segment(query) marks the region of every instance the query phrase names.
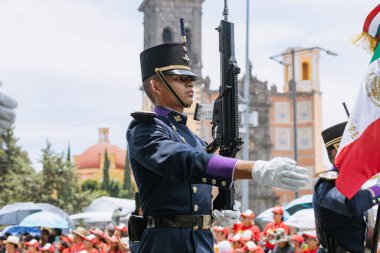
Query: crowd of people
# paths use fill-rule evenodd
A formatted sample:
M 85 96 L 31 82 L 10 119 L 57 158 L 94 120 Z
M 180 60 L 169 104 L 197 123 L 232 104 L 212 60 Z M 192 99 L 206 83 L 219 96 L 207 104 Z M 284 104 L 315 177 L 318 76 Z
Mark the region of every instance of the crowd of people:
M 295 232 L 291 233 L 292 230 L 283 222 L 284 212 L 282 207 L 277 206 L 273 208 L 273 222 L 267 223 L 261 232 L 260 228 L 254 224 L 255 214 L 249 209 L 242 213 L 240 221 L 234 224 L 231 228 L 218 226 L 214 226 L 213 229 L 215 241 L 215 252 L 218 253 L 297 253 L 316 253 L 319 247 L 318 239 L 315 231 Z
M 213 232 L 215 242 L 214 249 L 216 253 L 315 253 L 319 246 L 318 240 L 315 231 L 300 232 L 291 234 L 291 230 L 283 221 L 284 211 L 282 207 L 276 206 L 273 210 L 273 222 L 267 223 L 262 231 L 254 223 L 255 214 L 249 209 L 242 213 L 240 221 L 234 224 L 230 227 L 224 227 L 215 225 L 211 228 Z M 0 253 L 130 253 L 128 234 L 128 228 L 123 222 L 116 226 L 110 224 L 102 228 L 97 228 L 93 227 L 86 229 L 80 226 L 70 233 L 63 235 L 60 229 L 42 229 L 40 236 L 34 236 L 27 234 L 18 237 L 13 235 L 3 236 L 0 241 Z

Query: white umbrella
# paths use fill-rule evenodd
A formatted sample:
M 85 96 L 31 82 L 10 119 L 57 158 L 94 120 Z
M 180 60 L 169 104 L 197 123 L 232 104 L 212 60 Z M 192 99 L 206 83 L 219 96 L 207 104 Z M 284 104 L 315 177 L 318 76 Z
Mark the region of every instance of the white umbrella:
M 286 205 L 284 209 L 291 215 L 302 209 L 312 208 L 312 194 L 307 194 L 295 199 L 288 204 Z
M 264 211 L 257 216 L 256 219 L 266 222 L 272 222 L 274 221 L 273 216 L 273 209 L 274 209 L 273 207 Z M 285 210 L 284 213 L 284 220 L 288 220 L 286 219 L 290 216 L 289 215 Z
M 19 226 L 26 227 L 37 227 L 56 228 L 69 228 L 69 224 L 68 223 L 65 219 L 58 215 L 57 214 L 45 211 L 41 211 L 30 215 L 23 219 L 19 225 Z
M 23 219 L 29 215 L 42 210 L 42 208 L 34 203 L 32 202 L 19 202 L 7 205 L 0 209 L 0 225 L 16 225 L 20 223 Z
M 111 212 L 113 213 L 117 208 L 121 207 L 122 209 L 122 213 L 130 213 L 134 211 L 135 209 L 135 201 L 130 199 L 124 199 L 120 198 L 108 197 L 103 196 L 92 201 L 90 205 L 83 211 L 88 212 Z
M 288 218 L 285 222 L 286 225 L 302 229 L 315 229 L 315 221 L 314 210 L 311 208 L 307 209 L 305 209 L 298 211 Z
M 112 212 L 82 212 L 84 213 L 80 213 L 72 215 L 69 217 L 73 220 L 84 219 L 84 223 L 88 223 L 107 222 L 112 220 Z

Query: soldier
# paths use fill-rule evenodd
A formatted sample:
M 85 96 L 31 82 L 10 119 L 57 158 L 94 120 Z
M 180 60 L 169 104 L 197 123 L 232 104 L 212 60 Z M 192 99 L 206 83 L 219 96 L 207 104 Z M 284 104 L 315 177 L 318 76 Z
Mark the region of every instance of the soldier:
M 365 240 L 367 236 L 367 210 L 379 203 L 378 199 L 380 196 L 380 186 L 376 185 L 367 189 L 361 190 L 352 198 L 348 199 L 338 191 L 335 185 L 335 180 L 337 179 L 339 171 L 335 166 L 334 162 L 347 121 L 326 129 L 321 133 L 327 150 L 330 161 L 333 165 L 332 169 L 328 172 L 320 174 L 320 178 L 315 185 L 313 197 L 313 204 L 315 215 L 317 233 L 320 245 L 319 253 L 328 252 L 341 253 L 345 252 L 358 253 L 362 253 L 364 249 Z
M 212 186 L 229 189 L 234 179 L 252 179 L 263 184 L 295 190 L 308 183 L 307 169 L 297 167 L 293 160 L 286 158 L 275 158 L 270 161 L 243 161 L 232 158 L 209 154 L 205 151 L 205 143 L 192 132 L 186 125 L 187 118 L 183 111 L 193 103 L 194 89 L 193 81 L 198 77 L 191 71 L 186 47 L 181 43 L 166 43 L 145 50 L 140 55 L 143 86 L 145 92 L 155 106 L 154 112 L 140 112 L 131 114 L 134 118 L 127 131 L 128 150 L 129 158 L 140 196 L 142 211 L 148 226 L 143 231 L 138 250 L 139 253 L 172 252 L 213 252 L 213 238 L 210 230 L 212 207 Z M 237 204 L 233 210 L 226 210 L 214 212 L 214 216 L 220 225 L 236 222 L 240 215 Z

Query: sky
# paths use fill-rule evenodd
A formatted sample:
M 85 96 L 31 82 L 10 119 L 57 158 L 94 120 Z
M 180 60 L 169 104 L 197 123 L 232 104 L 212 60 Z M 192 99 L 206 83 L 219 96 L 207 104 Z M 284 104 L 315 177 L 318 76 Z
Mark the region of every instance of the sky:
M 143 49 L 143 14 L 137 10 L 142 0 L 0 0 L 0 79 L 2 83 L 0 91 L 15 98 L 19 103 L 15 125 L 15 133 L 20 145 L 28 152 L 36 168 L 40 169 L 41 150 L 49 139 L 57 153 L 65 151 L 70 142 L 71 154 L 77 155 L 98 141 L 98 127 L 105 126 L 110 127 L 110 143 L 126 148 L 125 132 L 131 119 L 130 113 L 142 108 L 142 99 L 139 62 L 139 54 Z M 360 33 L 366 16 L 379 2 L 374 0 L 250 0 L 249 58 L 253 65 L 253 74 L 270 85 L 276 84 L 281 91 L 283 84 L 283 70 L 281 65 L 269 59 L 290 47 L 310 47 L 319 46 L 336 52 L 339 56 L 332 56 L 321 53 L 320 64 L 320 82 L 323 95 L 323 128 L 347 120 L 341 103 L 345 101 L 350 109 L 371 57 L 362 49 L 352 45 L 351 40 Z M 223 0 L 206 0 L 203 4 L 202 29 L 202 51 L 203 75 L 210 77 L 212 87 L 217 88 L 219 79 L 219 58 L 217 33 L 215 29 L 222 18 Z M 229 21 L 235 23 L 235 36 L 236 58 L 244 74 L 246 0 L 229 0 Z

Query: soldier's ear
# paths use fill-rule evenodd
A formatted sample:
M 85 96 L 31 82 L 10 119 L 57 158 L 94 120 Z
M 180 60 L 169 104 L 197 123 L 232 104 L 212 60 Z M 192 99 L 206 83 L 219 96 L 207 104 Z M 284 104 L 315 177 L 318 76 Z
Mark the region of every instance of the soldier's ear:
M 152 78 L 150 81 L 150 87 L 152 92 L 155 96 L 163 94 L 162 93 L 162 85 L 160 85 L 160 81 L 159 83 L 155 78 Z

